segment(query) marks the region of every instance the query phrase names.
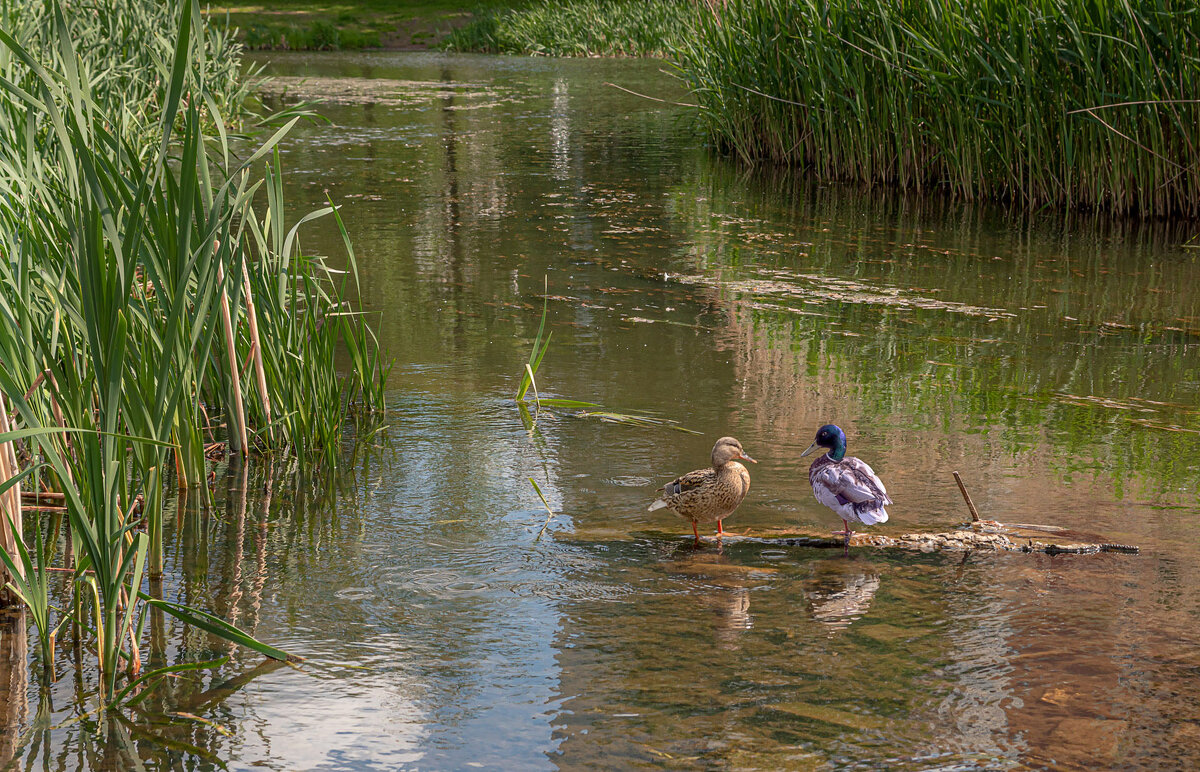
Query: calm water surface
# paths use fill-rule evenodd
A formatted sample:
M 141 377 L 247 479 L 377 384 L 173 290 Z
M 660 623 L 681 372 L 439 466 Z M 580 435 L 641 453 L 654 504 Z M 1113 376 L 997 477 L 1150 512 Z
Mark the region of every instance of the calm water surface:
M 307 660 L 301 667 L 271 666 L 240 650 L 217 672 L 166 683 L 125 722 L 93 715 L 95 684 L 60 657 L 55 685 L 30 680 L 14 630 L 2 638 L 8 727 L 0 742 L 18 769 L 602 769 L 1179 769 L 1200 766 L 1200 295 L 1200 254 L 1182 247 L 1191 229 L 1103 224 L 1059 216 L 1020 220 L 1000 211 L 812 185 L 797 177 L 741 170 L 707 153 L 683 108 L 635 97 L 607 83 L 675 102 L 687 98 L 658 62 L 366 54 L 274 57 L 269 66 L 284 97 L 324 97 L 330 123 L 303 127 L 282 154 L 295 213 L 338 202 L 356 243 L 365 304 L 396 364 L 387 428 L 362 443 L 329 479 L 301 480 L 285 468 L 228 469 L 218 481 L 216 511 L 179 502 L 166 594 L 216 611 Z M 925 555 L 855 549 L 852 555 L 745 540 L 693 549 L 687 523 L 646 509 L 656 486 L 706 462 L 714 438 L 733 433 L 758 460 L 749 496 L 730 528 L 831 528 L 834 518 L 812 498 L 800 453 L 819 424 L 833 421 L 886 481 L 896 503 L 882 533 L 952 528 L 966 516 L 950 471 L 961 470 L 985 516 L 1011 522 L 1045 523 L 1143 547 L 1140 556 Z M 699 435 L 543 413 L 527 433 L 511 399 L 538 325 L 546 280 L 553 342 L 537 376 L 541 393 L 672 418 Z M 153 660 L 196 661 L 227 653 L 224 643 L 151 619 Z M 303 228 L 304 250 L 343 259 L 332 225 Z M 538 541 L 546 516 L 529 477 L 558 513 Z

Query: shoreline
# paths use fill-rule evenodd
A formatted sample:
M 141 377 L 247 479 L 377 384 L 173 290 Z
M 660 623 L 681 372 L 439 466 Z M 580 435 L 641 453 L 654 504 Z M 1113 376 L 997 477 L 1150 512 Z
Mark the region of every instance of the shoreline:
M 415 7 L 392 0 L 378 0 L 350 7 L 312 5 L 273 0 L 260 4 L 233 2 L 208 9 L 204 16 L 214 23 L 225 21 L 236 30 L 237 38 L 249 51 L 330 50 L 374 50 L 419 51 L 436 49 L 451 32 L 469 23 L 481 4 L 449 1 L 424 3 Z M 509 5 L 497 0 L 490 5 Z

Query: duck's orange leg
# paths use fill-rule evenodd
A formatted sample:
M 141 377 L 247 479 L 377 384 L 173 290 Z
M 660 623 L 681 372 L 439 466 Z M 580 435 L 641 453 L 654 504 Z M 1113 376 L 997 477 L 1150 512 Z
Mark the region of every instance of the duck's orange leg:
M 695 539 L 695 544 L 698 548 L 701 544 L 700 537 L 699 537 L 697 525 L 695 521 L 693 521 L 693 528 Z
M 718 535 L 723 535 L 724 533 L 721 519 L 717 521 L 718 531 Z
M 847 537 L 853 536 L 856 532 L 850 529 L 847 521 L 843 519 L 844 529 L 841 531 L 831 531 L 832 535 L 837 536 L 842 536 Z

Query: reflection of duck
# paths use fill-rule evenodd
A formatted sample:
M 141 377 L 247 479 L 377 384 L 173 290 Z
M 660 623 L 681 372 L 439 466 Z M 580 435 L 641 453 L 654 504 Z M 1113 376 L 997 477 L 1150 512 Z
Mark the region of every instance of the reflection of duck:
M 805 457 L 820 447 L 831 448 L 828 452 L 813 462 L 809 471 L 810 482 L 816 499 L 834 511 L 843 520 L 844 530 L 835 534 L 844 536 L 844 545 L 847 551 L 851 532 L 849 525 L 850 521 L 871 525 L 886 522 L 889 517 L 884 507 L 892 503 L 882 482 L 869 465 L 855 457 L 846 457 L 846 438 L 842 429 L 833 424 L 820 427 L 813 444 L 800 455 Z
M 668 507 L 681 517 L 691 521 L 697 546 L 700 542 L 696 524 L 716 522 L 718 535 L 723 533 L 722 520 L 733 512 L 741 503 L 750 487 L 749 472 L 738 460 L 755 461 L 744 452 L 740 442 L 732 437 L 723 437 L 715 443 L 711 454 L 712 468 L 691 471 L 662 487 L 663 495 L 651 504 L 649 512 Z
M 738 637 L 753 627 L 753 619 L 750 613 L 750 593 L 748 587 L 730 586 L 706 599 L 718 616 L 715 637 L 723 649 L 738 649 Z
M 805 597 L 811 604 L 811 612 L 814 619 L 828 626 L 830 633 L 845 629 L 854 621 L 865 615 L 880 585 L 880 577 L 876 574 L 828 572 L 818 577 L 812 588 L 804 591 Z
M 689 549 L 687 556 L 676 551 L 677 559 L 664 566 L 669 572 L 686 576 L 692 580 L 688 593 L 699 608 L 706 608 L 712 612 L 715 619 L 714 636 L 719 647 L 732 650 L 738 648 L 740 635 L 753 628 L 753 618 L 750 611 L 751 601 L 751 588 L 746 583 L 755 582 L 774 573 L 774 569 L 746 566 L 731 562 L 722 556 L 712 553 L 698 553 Z M 701 618 L 698 614 L 692 623 L 698 624 Z

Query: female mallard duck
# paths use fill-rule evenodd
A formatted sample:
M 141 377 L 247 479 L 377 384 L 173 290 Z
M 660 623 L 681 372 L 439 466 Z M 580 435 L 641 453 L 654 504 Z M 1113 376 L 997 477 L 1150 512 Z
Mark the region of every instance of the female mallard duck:
M 848 550 L 849 539 L 853 533 L 848 525 L 850 521 L 871 525 L 886 522 L 889 517 L 884 507 L 892 503 L 882 482 L 869 465 L 855 457 L 846 457 L 846 438 L 842 429 L 835 425 L 824 425 L 817 431 L 815 442 L 800 455 L 807 456 L 820 447 L 831 448 L 828 452 L 813 462 L 810 467 L 809 478 L 816 499 L 842 517 L 844 530 L 834 534 L 844 536 L 844 548 Z
M 737 459 L 758 463 L 743 451 L 741 443 L 733 437 L 721 437 L 714 446 L 711 455 L 712 468 L 693 471 L 681 476 L 661 488 L 664 494 L 650 505 L 649 512 L 668 507 L 681 517 L 691 521 L 697 546 L 700 542 L 696 524 L 716 522 L 718 534 L 723 534 L 722 520 L 733 512 L 745 498 L 750 486 L 749 471 Z

